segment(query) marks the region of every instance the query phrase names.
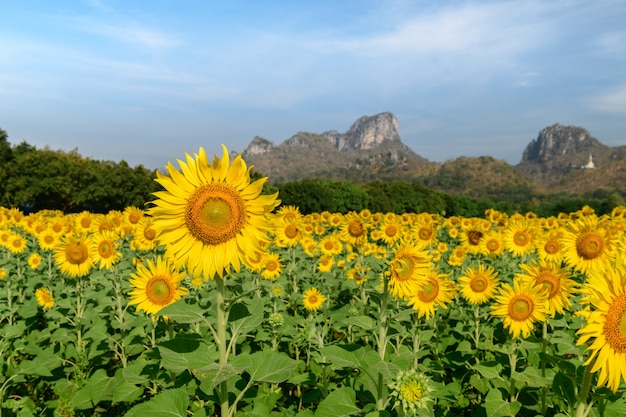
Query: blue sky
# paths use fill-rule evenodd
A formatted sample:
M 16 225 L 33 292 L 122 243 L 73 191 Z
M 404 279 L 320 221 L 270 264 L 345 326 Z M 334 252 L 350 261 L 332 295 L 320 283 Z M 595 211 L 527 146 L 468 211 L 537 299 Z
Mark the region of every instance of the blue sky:
M 159 168 L 203 146 L 211 154 L 221 154 L 220 143 L 235 151 L 243 151 L 257 134 L 278 144 L 300 131 L 319 133 L 329 130 L 345 132 L 358 117 L 390 110 L 398 117 L 402 141 L 421 156 L 438 163 L 461 156 L 489 155 L 517 165 L 527 144 L 545 127 L 557 123 L 582 126 L 607 146 L 626 145 L 626 4 L 623 0 L 483 1 L 320 0 L 307 2 L 289 1 L 28 0 L 0 3 L 0 128 L 6 130 L 13 145 L 23 140 L 40 148 L 76 150 L 83 156 Z

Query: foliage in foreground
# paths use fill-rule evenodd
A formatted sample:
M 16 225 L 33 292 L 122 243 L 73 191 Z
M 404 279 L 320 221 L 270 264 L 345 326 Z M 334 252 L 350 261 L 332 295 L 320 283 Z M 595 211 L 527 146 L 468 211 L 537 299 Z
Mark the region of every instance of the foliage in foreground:
M 488 211 L 485 218 L 444 217 L 430 214 L 334 213 L 294 214 L 292 222 L 277 216 L 267 251 L 257 261 L 259 269 L 227 274 L 221 300 L 215 282 L 188 275 L 180 285 L 189 291 L 181 300 L 159 309 L 153 317 L 130 306 L 131 274 L 138 275 L 138 267 L 163 255 L 163 248 L 156 244 L 149 217 L 139 210 L 130 208 L 125 212 L 66 214 L 45 211 L 27 215 L 3 208 L 0 226 L 0 323 L 0 414 L 24 416 L 206 416 L 220 413 L 220 389 L 226 389 L 233 416 L 400 416 L 404 415 L 465 416 L 618 416 L 625 405 L 623 379 L 616 390 L 596 385 L 598 373 L 584 365 L 590 356 L 576 332 L 585 326 L 584 312 L 593 309 L 588 281 L 595 271 L 614 270 L 623 289 L 624 207 L 607 216 L 599 217 L 588 209 L 555 218 L 541 218 Z M 575 281 L 577 290 L 566 294 L 563 311 L 531 324 L 529 334 L 511 338 L 511 327 L 493 314 L 496 297 L 477 305 L 463 296 L 464 280 L 482 267 L 497 272 L 499 290 L 551 255 L 564 273 L 559 279 Z M 438 288 L 422 278 L 413 288 L 400 286 L 408 257 L 401 257 L 400 243 L 409 236 L 416 251 L 425 252 L 433 269 L 443 275 Z M 220 301 L 227 316 L 228 361 L 220 364 L 216 330 Z M 585 237 L 606 249 L 580 258 L 567 249 L 567 238 Z M 84 236 L 89 259 L 60 247 L 70 236 Z M 362 233 L 359 241 L 350 232 L 358 222 Z M 88 268 L 84 275 L 71 268 L 80 264 Z M 450 298 L 436 298 L 446 290 Z M 617 311 L 623 323 L 626 312 Z M 624 329 L 617 336 L 626 341 Z M 153 292 L 155 303 L 163 299 Z

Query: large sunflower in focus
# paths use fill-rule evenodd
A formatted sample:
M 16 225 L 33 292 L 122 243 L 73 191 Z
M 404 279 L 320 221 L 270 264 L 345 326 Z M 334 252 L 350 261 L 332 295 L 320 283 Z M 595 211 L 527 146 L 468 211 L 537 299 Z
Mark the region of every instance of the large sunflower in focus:
M 581 310 L 578 314 L 586 318 L 586 325 L 576 333 L 580 335 L 577 346 L 593 340 L 587 350 L 591 351 L 591 355 L 584 364 L 586 366 L 592 364 L 591 372 L 600 371 L 597 386 L 606 385 L 614 392 L 616 392 L 622 379 L 626 381 L 626 283 L 624 270 L 611 268 L 602 273 L 595 270 L 589 272 L 589 280 L 582 291 L 586 294 L 585 301 L 590 303 L 591 308 Z
M 159 241 L 166 246 L 166 255 L 178 266 L 186 266 L 194 276 L 201 271 L 206 278 L 214 278 L 216 272 L 221 278 L 224 271 L 229 271 L 231 266 L 238 272 L 247 255 L 260 249 L 259 240 L 264 239 L 268 225 L 267 215 L 278 205 L 277 195 L 260 195 L 267 177 L 250 182 L 250 169 L 239 155 L 231 163 L 227 149 L 223 144 L 223 155 L 221 159 L 216 156 L 211 166 L 202 147 L 194 157 L 186 153 L 186 162 L 179 161 L 180 171 L 168 162 L 169 177 L 158 173 L 156 181 L 166 189 L 155 193 L 157 199 L 148 211 L 154 218 L 153 228 L 157 231 Z

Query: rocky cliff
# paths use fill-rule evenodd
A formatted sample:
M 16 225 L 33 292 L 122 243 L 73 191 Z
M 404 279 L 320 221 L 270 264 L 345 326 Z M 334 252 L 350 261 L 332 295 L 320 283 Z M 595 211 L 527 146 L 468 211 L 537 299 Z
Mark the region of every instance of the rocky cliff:
M 304 178 L 324 178 L 347 179 L 358 181 L 365 181 L 373 179 L 398 179 L 407 174 L 412 175 L 433 164 L 414 152 L 401 142 L 397 118 L 391 113 L 386 112 L 371 116 L 360 117 L 344 134 L 333 130 L 324 132 L 320 134 L 304 132 L 299 132 L 279 145 L 275 145 L 266 139 L 255 137 L 248 147 L 242 153 L 243 158 L 274 182 L 292 181 Z
M 524 195 L 540 192 L 589 193 L 599 189 L 626 191 L 626 146 L 610 147 L 603 144 L 582 127 L 555 124 L 541 130 L 535 139 L 531 140 L 523 152 L 521 162 L 514 166 L 486 155 L 478 158 L 457 157 L 442 164 L 431 162 L 412 151 L 401 141 L 397 118 L 390 112 L 360 117 L 344 134 L 334 130 L 318 133 L 299 132 L 278 145 L 256 136 L 242 154 L 245 160 L 274 183 L 316 178 L 340 179 L 361 182 L 380 180 L 399 180 L 415 182 L 441 191 L 470 196 L 502 196 L 512 192 Z
M 565 126 L 557 123 L 540 131 L 537 137 L 528 144 L 523 153 L 522 159 L 517 168 L 542 184 L 548 186 L 561 182 L 563 178 L 586 168 L 594 168 L 601 167 L 612 161 L 619 159 L 623 151 L 622 147 L 610 147 L 603 144 L 585 129 L 577 126 Z

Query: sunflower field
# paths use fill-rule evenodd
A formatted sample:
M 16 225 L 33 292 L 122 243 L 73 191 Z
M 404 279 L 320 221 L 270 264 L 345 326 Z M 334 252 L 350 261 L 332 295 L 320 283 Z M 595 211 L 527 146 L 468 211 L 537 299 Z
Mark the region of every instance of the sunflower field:
M 44 211 L 26 214 L 15 208 L 0 208 L 0 416 L 256 417 L 419 416 L 624 416 L 626 399 L 626 207 L 616 207 L 610 215 L 598 216 L 590 207 L 544 219 L 531 213 L 510 215 L 491 209 L 475 219 L 426 213 L 321 212 L 303 215 L 296 206 L 280 205 L 280 196 L 261 193 L 266 179 L 250 180 L 250 168 L 239 156 L 231 160 L 225 147 L 223 156 L 210 161 L 202 148 L 155 178 L 162 188 L 149 205 L 105 213 Z

